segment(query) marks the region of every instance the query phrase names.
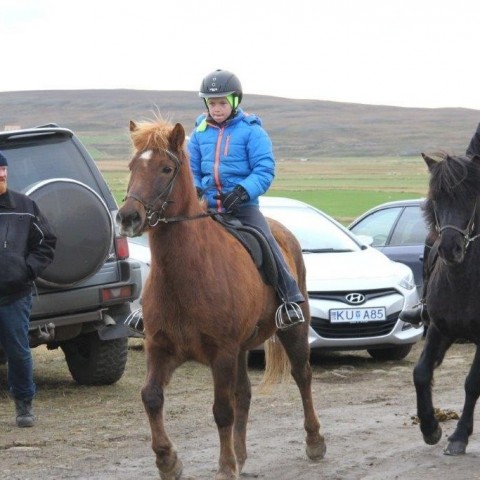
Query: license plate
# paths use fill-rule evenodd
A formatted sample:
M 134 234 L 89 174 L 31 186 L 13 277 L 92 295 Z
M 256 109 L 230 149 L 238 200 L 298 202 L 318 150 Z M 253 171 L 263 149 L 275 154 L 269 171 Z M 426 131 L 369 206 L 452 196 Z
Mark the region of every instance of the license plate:
M 330 309 L 329 314 L 331 323 L 363 323 L 377 321 L 382 321 L 386 320 L 386 307 L 376 307 L 374 308 L 358 308 L 336 309 Z

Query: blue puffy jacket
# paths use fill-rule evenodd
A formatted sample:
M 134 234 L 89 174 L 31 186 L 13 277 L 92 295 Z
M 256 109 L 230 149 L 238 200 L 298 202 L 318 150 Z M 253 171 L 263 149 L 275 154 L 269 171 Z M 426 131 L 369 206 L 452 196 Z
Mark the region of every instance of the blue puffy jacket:
M 267 191 L 275 177 L 275 162 L 272 149 L 272 142 L 263 127 L 260 118 L 254 115 L 249 115 L 238 109 L 235 117 L 227 121 L 225 125 L 220 126 L 208 120 L 205 114 L 198 117 L 195 128 L 188 143 L 191 166 L 196 187 L 203 189 L 210 208 L 221 209 L 220 202 L 212 198 L 221 192 L 228 193 L 237 185 L 241 185 L 247 192 L 250 200 L 245 204 L 258 205 L 258 197 Z

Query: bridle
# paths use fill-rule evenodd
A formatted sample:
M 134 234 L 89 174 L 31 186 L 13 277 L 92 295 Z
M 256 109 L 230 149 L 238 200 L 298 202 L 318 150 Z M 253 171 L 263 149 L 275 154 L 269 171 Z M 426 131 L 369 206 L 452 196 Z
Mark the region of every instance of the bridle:
M 170 223 L 188 220 L 192 220 L 211 216 L 215 214 L 215 212 L 203 212 L 200 214 L 192 216 L 181 216 L 165 217 L 165 213 L 168 206 L 173 201 L 169 199 L 179 172 L 182 162 L 179 157 L 168 149 L 162 149 L 175 164 L 175 171 L 168 183 L 158 194 L 152 201 L 148 202 L 143 199 L 136 194 L 127 192 L 127 194 L 123 200 L 124 201 L 131 198 L 140 203 L 145 208 L 146 217 L 149 227 L 156 227 L 160 222 L 165 223 Z M 158 202 L 162 202 L 159 208 L 155 210 L 155 206 Z
M 433 208 L 435 219 L 435 229 L 440 237 L 444 231 L 450 229 L 455 230 L 463 236 L 464 246 L 465 250 L 468 248 L 469 244 L 479 238 L 480 234 L 474 235 L 473 234 L 475 227 L 475 217 L 477 206 L 477 201 L 476 201 L 471 215 L 469 220 L 465 229 L 455 226 L 457 225 L 448 224 L 440 226 L 435 206 Z

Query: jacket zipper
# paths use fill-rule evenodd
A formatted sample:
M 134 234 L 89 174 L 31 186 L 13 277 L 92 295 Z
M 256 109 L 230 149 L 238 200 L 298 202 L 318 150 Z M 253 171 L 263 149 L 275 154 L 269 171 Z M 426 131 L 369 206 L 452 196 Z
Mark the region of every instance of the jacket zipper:
M 214 171 L 214 176 L 216 188 L 218 193 L 221 194 L 222 190 L 222 185 L 220 179 L 220 175 L 219 171 L 220 165 L 220 157 L 221 145 L 223 137 L 224 131 L 224 127 L 219 128 L 219 133 L 215 150 Z M 217 200 L 217 209 L 220 213 L 222 209 L 222 204 L 221 200 Z
M 9 224 L 10 223 L 8 219 L 7 220 L 6 225 L 7 223 L 6 229 L 4 241 L 4 249 L 8 248 L 7 247 L 7 240 L 8 236 Z
M 228 156 L 229 147 L 230 139 L 231 135 L 227 135 L 225 145 L 224 152 L 224 156 Z

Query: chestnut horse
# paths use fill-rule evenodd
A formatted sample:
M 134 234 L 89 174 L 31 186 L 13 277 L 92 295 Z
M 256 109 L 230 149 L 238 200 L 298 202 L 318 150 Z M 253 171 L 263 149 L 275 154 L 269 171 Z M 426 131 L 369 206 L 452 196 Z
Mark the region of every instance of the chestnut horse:
M 246 430 L 251 394 L 247 365 L 248 350 L 258 346 L 276 334 L 279 341 L 267 342 L 265 376 L 279 378 L 278 349 L 287 354 L 291 367 L 291 373 L 299 388 L 303 404 L 307 456 L 313 460 L 322 459 L 326 449 L 318 418 L 313 405 L 311 386 L 312 375 L 309 360 L 308 328 L 310 321 L 308 301 L 301 305 L 306 321 L 289 329 L 276 331 L 275 312 L 280 303 L 273 288 L 265 284 L 247 250 L 215 220 L 198 200 L 188 159 L 184 149 L 185 133 L 183 125 L 158 120 L 139 124 L 130 121 L 131 137 L 135 152 L 129 166 L 131 172 L 125 202 L 118 212 L 117 221 L 123 235 L 136 236 L 148 229 L 152 259 L 150 273 L 143 292 L 143 314 L 147 371 L 142 393 L 142 399 L 151 427 L 152 445 L 161 479 L 170 480 L 181 478 L 182 464 L 165 430 L 163 414 L 164 390 L 176 368 L 190 359 L 211 367 L 214 384 L 213 413 L 220 439 L 220 454 L 216 480 L 238 479 L 247 457 Z M 306 299 L 305 268 L 300 247 L 294 236 L 278 222 L 272 222 L 271 227 Z

